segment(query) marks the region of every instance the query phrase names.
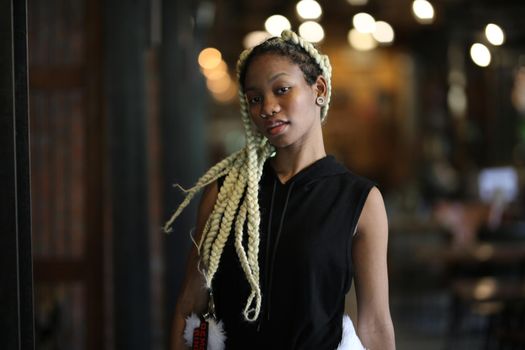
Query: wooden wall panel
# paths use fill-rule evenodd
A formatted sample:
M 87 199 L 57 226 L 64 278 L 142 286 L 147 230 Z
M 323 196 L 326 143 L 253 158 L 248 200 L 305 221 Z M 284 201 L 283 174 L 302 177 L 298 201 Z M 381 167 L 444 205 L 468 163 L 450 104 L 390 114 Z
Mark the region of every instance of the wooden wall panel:
M 104 302 L 104 230 L 103 213 L 105 209 L 102 189 L 104 169 L 104 138 L 101 77 L 101 15 L 98 1 L 70 0 L 55 0 L 43 1 L 29 0 L 28 7 L 31 128 L 31 146 L 33 230 L 35 278 L 36 348 L 71 349 L 102 349 L 105 331 Z

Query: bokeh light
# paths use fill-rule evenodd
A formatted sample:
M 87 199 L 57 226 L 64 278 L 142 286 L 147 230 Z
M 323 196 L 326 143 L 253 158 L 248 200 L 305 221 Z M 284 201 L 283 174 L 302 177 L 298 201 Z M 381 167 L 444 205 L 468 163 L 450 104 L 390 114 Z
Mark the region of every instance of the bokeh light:
M 232 83 L 231 79 L 230 79 L 229 75 L 225 75 L 224 78 L 218 79 L 213 80 L 209 79 L 205 82 L 208 88 L 211 92 L 219 94 L 222 93 L 226 92 Z
M 368 2 L 368 0 L 347 0 L 347 1 L 350 5 L 357 6 L 362 6 L 367 4 Z
M 218 63 L 220 64 L 215 65 L 211 68 L 205 68 L 201 66 L 201 70 L 205 77 L 207 78 L 211 77 L 209 76 L 217 73 L 215 72 L 224 72 L 226 73 L 228 69 L 226 62 L 223 60 L 222 60 Z
M 386 22 L 382 21 L 377 21 L 375 25 L 375 30 L 372 34 L 375 40 L 376 40 L 380 43 L 386 44 L 391 43 L 394 41 L 394 31 L 391 25 Z
M 476 43 L 471 46 L 470 53 L 472 59 L 475 64 L 481 67 L 486 67 L 490 64 L 491 60 L 491 54 L 488 48 L 484 45 L 480 43 Z
M 318 19 L 322 14 L 322 9 L 318 2 L 314 0 L 302 0 L 298 2 L 296 6 L 296 10 L 299 16 L 303 19 Z
M 370 33 L 364 33 L 360 32 L 355 29 L 351 29 L 348 33 L 347 38 L 350 45 L 357 50 L 362 51 L 366 51 L 371 50 L 377 47 L 377 42 Z
M 431 3 L 426 0 L 414 0 L 412 4 L 412 10 L 415 17 L 418 22 L 424 24 L 428 24 L 433 22 L 434 16 L 434 9 Z
M 218 50 L 214 48 L 210 47 L 202 50 L 199 54 L 198 58 L 198 62 L 201 68 L 207 70 L 213 69 L 218 66 L 221 62 L 222 58 L 222 56 L 219 50 Z
M 243 44 L 244 48 L 250 48 L 255 46 L 259 44 L 268 38 L 271 37 L 270 33 L 269 33 L 265 31 L 253 31 L 245 35 L 243 40 Z
M 228 87 L 220 92 L 213 92 L 212 90 L 212 95 L 214 99 L 220 103 L 227 104 L 225 103 L 230 103 L 236 99 L 238 95 L 238 87 L 236 83 L 230 80 Z
M 322 27 L 319 23 L 312 21 L 308 21 L 303 23 L 299 26 L 298 32 L 299 30 L 299 35 L 308 41 L 315 43 L 322 41 L 324 37 L 324 31 Z
M 453 115 L 457 117 L 462 117 L 465 115 L 467 108 L 467 98 L 465 90 L 463 86 L 457 84 L 453 84 L 455 85 L 450 86 L 447 96 L 447 100 L 448 106 Z
M 485 35 L 487 39 L 491 44 L 495 46 L 499 46 L 503 44 L 505 40 L 505 35 L 502 29 L 498 25 L 491 23 L 486 26 L 485 31 Z
M 352 21 L 355 29 L 360 32 L 363 33 L 371 33 L 375 31 L 375 19 L 369 14 L 364 12 L 360 12 L 353 16 L 353 20 Z
M 291 25 L 289 20 L 284 16 L 280 15 L 273 15 L 269 17 L 268 17 L 264 24 L 265 26 L 266 31 L 272 35 L 273 36 L 280 36 L 280 35 L 283 30 L 287 30 L 291 29 Z

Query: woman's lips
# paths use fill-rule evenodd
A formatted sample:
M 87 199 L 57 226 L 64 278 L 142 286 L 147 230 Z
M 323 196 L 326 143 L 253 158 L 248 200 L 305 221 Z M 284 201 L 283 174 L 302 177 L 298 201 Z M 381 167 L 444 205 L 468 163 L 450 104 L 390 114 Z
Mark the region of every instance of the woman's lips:
M 280 121 L 275 121 L 268 125 L 267 126 L 267 130 L 270 135 L 274 136 L 282 133 L 285 129 L 289 123 L 288 122 Z

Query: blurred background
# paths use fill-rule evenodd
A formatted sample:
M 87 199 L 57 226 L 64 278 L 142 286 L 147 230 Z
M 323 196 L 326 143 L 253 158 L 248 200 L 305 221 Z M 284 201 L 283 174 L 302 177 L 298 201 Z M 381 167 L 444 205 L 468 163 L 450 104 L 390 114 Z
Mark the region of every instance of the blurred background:
M 235 78 L 235 61 L 242 50 L 287 27 L 297 31 L 330 56 L 333 68 L 333 97 L 324 133 L 327 150 L 354 172 L 377 181 L 385 198 L 390 225 L 389 254 L 391 307 L 398 349 L 525 349 L 525 34 L 523 1 L 471 0 L 304 0 L 300 1 L 254 0 L 140 0 L 134 1 L 28 0 L 31 172 L 35 307 L 37 349 L 168 349 L 171 318 L 182 278 L 195 216 L 195 203 L 175 222 L 173 233 L 165 235 L 160 228 L 183 197 L 173 184 L 188 188 L 210 165 L 244 145 Z M 348 310 L 355 316 L 355 305 L 349 297 Z

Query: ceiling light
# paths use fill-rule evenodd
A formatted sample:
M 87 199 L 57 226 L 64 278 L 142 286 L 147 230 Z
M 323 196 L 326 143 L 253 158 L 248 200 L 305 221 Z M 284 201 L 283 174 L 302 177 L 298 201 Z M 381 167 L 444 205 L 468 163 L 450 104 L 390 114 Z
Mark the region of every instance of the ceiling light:
M 351 5 L 358 6 L 362 6 L 367 4 L 368 2 L 368 0 L 347 0 L 347 2 Z
M 491 56 L 490 52 L 486 46 L 482 44 L 478 43 L 476 43 L 472 45 L 470 49 L 470 53 L 471 57 L 475 64 L 481 67 L 485 67 L 489 65 L 491 61 Z
M 450 86 L 447 96 L 447 100 L 449 108 L 454 116 L 458 117 L 462 117 L 465 115 L 467 107 L 467 98 L 464 87 L 457 84 L 455 84 Z
M 317 43 L 324 39 L 324 31 L 322 27 L 319 23 L 312 21 L 308 21 L 303 23 L 299 27 L 298 31 L 300 36 L 304 38 L 304 39 L 313 43 Z
M 273 36 L 280 36 L 282 31 L 291 29 L 291 25 L 288 19 L 285 17 L 281 15 L 271 15 L 265 22 L 265 30 Z
M 201 51 L 198 57 L 198 62 L 202 69 L 208 69 L 206 70 L 212 69 L 216 67 L 221 63 L 222 57 L 222 56 L 219 50 L 209 47 L 211 48 L 206 48 Z
M 412 10 L 415 16 L 417 21 L 424 24 L 432 23 L 434 18 L 434 9 L 431 3 L 426 0 L 414 0 L 412 4 Z
M 354 14 L 353 20 L 353 24 L 356 30 L 362 33 L 370 33 L 374 32 L 375 28 L 375 20 L 371 15 L 367 13 L 362 12 L 355 15 Z
M 377 47 L 377 42 L 370 33 L 364 33 L 360 32 L 355 29 L 351 29 L 348 33 L 347 38 L 350 45 L 354 48 L 361 51 L 366 51 L 371 50 Z
M 201 66 L 201 72 L 209 79 L 210 76 L 214 76 L 217 72 L 222 72 L 227 73 L 228 69 L 226 62 L 222 60 L 218 63 L 220 64 L 215 65 L 211 68 L 205 68 Z
M 486 26 L 485 30 L 485 34 L 488 41 L 493 45 L 498 46 L 503 44 L 505 39 L 505 36 L 503 30 L 498 25 L 491 23 Z
M 296 10 L 299 16 L 304 19 L 317 19 L 321 16 L 322 12 L 322 9 L 318 2 L 314 0 L 302 0 L 298 2 L 296 6 Z
M 224 78 L 213 80 L 207 79 L 206 84 L 209 90 L 214 93 L 219 94 L 226 92 L 230 87 L 230 84 L 233 84 L 230 78 L 227 74 Z
M 264 31 L 252 31 L 245 36 L 243 40 L 243 44 L 244 48 L 250 48 L 255 46 L 261 43 L 271 36 L 268 32 Z
M 392 27 L 387 22 L 381 21 L 377 21 L 375 25 L 375 30 L 372 34 L 375 40 L 376 40 L 380 43 L 389 43 L 393 42 L 394 38 L 394 31 Z
M 233 102 L 236 98 L 237 97 L 238 89 L 237 85 L 233 82 L 230 81 L 230 84 L 229 84 L 227 89 L 221 92 L 213 92 L 212 90 L 212 95 L 215 100 L 220 103 L 224 104 Z

